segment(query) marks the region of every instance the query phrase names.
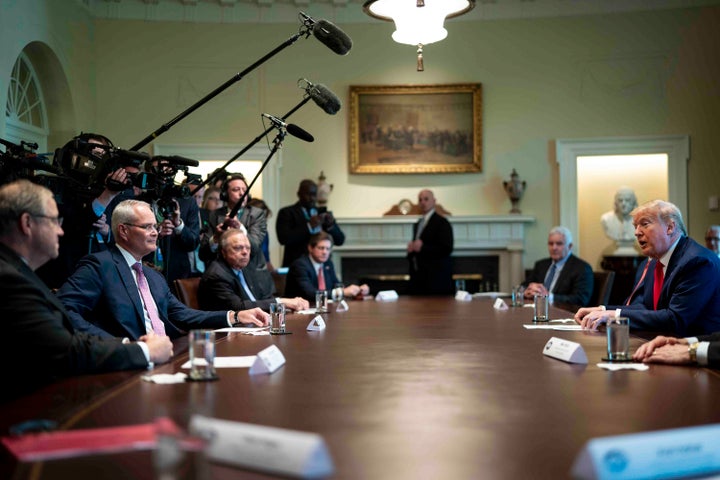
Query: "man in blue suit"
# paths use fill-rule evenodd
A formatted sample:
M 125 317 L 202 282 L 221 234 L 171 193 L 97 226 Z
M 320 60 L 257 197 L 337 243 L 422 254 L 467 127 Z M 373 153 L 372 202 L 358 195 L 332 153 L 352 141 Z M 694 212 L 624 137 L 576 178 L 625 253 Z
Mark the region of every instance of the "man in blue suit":
M 140 336 L 137 342 L 123 342 L 118 339 L 100 338 L 75 330 L 65 308 L 34 272 L 39 267 L 57 256 L 59 251 L 59 237 L 63 235 L 62 220 L 51 190 L 23 179 L 0 187 L 0 283 L 4 296 L 0 306 L 0 317 L 3 323 L 3 334 L 0 343 L 0 362 L 11 367 L 4 374 L 5 384 L 0 396 L 0 402 L 21 395 L 52 381 L 58 377 L 123 370 L 147 368 L 149 362 L 164 363 L 172 356 L 172 344 L 167 337 L 150 334 Z
M 192 329 L 204 328 L 215 329 L 239 324 L 261 326 L 267 326 L 269 315 L 260 310 L 206 312 L 188 308 L 171 294 L 164 278 L 158 272 L 141 264 L 141 258 L 157 249 L 158 229 L 155 216 L 149 204 L 136 200 L 126 200 L 117 205 L 112 215 L 112 229 L 116 244 L 107 251 L 90 255 L 81 260 L 75 272 L 61 288 L 57 295 L 65 306 L 76 329 L 104 337 L 116 337 L 136 339 L 150 331 L 176 338 Z
M 635 234 L 643 254 L 649 258 L 639 266 L 636 286 L 624 306 L 603 306 L 579 309 L 574 319 L 585 328 L 595 328 L 609 317 L 616 308 L 621 308 L 621 315 L 630 319 L 630 328 L 640 330 L 662 332 L 682 336 L 709 334 L 720 330 L 720 260 L 717 255 L 688 237 L 681 213 L 674 204 L 659 200 L 655 200 L 642 205 L 631 212 L 635 229 Z
M 290 297 L 298 296 L 314 302 L 316 291 L 325 290 L 329 295 L 331 291 L 340 281 L 335 272 L 334 265 L 330 257 L 332 246 L 332 238 L 328 232 L 322 231 L 311 236 L 307 249 L 309 253 L 295 260 L 289 268 L 285 290 L 285 296 Z M 364 284 L 360 286 L 352 284 L 343 288 L 343 294 L 345 298 L 351 298 L 361 294 L 366 296 L 369 292 L 369 287 Z

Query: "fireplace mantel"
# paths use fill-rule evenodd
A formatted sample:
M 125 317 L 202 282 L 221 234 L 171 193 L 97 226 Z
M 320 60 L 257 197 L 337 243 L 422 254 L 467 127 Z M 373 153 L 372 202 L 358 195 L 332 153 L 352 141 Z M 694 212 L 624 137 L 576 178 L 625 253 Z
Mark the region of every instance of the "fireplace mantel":
M 448 216 L 454 235 L 453 257 L 494 255 L 499 257 L 499 288 L 503 291 L 509 291 L 512 285 L 520 283 L 524 278 L 522 256 L 524 249 L 524 226 L 535 221 L 534 217 L 518 215 L 500 215 L 498 216 Z M 347 237 L 344 245 L 334 248 L 334 262 L 342 278 L 342 257 L 405 257 L 406 247 L 412 236 L 413 225 L 418 221 L 419 216 L 387 216 L 379 217 L 336 218 L 336 221 Z

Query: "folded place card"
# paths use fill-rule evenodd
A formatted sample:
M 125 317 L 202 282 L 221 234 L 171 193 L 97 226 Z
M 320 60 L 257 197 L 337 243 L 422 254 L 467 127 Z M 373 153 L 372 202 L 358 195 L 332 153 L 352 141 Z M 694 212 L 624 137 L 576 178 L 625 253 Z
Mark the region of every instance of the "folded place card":
M 216 419 L 193 414 L 190 421 L 189 429 L 192 434 L 207 440 L 206 455 L 209 460 L 240 466 L 277 475 L 305 478 L 324 478 L 333 474 L 334 470 L 332 459 L 323 438 L 318 434 Z
M 555 337 L 552 337 L 546 344 L 543 349 L 543 354 L 569 363 L 587 364 L 588 360 L 583 348 L 580 344 Z
M 249 375 L 260 374 L 268 374 L 272 373 L 285 364 L 285 358 L 277 346 L 272 345 L 258 353 L 256 358 L 249 371 Z
M 308 325 L 306 329 L 306 330 L 311 331 L 320 331 L 325 329 L 326 328 L 326 324 L 322 316 L 320 315 L 315 316 Z
M 720 471 L 720 424 L 701 426 L 597 438 L 588 441 L 579 454 L 572 468 L 573 478 L 592 479 L 609 479 L 618 480 L 644 478 L 662 479 L 669 478 L 703 477 Z
M 497 298 L 494 303 L 493 306 L 494 309 L 502 310 L 506 310 L 509 308 L 507 304 L 501 298 Z
M 394 301 L 398 300 L 399 296 L 395 290 L 387 290 L 385 291 L 379 291 L 376 295 L 375 300 L 378 301 Z
M 345 300 L 343 300 L 339 302 L 336 308 L 336 312 L 342 312 L 347 311 L 349 310 L 349 306 Z
M 459 301 L 472 301 L 472 296 L 469 292 L 461 290 L 460 290 L 456 292 L 455 299 Z

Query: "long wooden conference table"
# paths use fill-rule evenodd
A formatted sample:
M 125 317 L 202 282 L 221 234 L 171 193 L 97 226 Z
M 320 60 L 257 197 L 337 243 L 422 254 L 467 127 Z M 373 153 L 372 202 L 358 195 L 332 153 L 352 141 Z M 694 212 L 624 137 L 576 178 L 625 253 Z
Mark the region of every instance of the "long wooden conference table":
M 606 338 L 603 332 L 527 330 L 521 326 L 532 322 L 532 308 L 493 309 L 491 298 L 460 302 L 450 298 L 401 298 L 395 302 L 355 301 L 347 312 L 326 314 L 327 329 L 309 333 L 305 328 L 313 316 L 289 314 L 287 322 L 291 335 L 279 336 L 218 335 L 217 356 L 250 356 L 273 344 L 283 352 L 287 363 L 272 375 L 250 376 L 247 368 L 219 369 L 217 382 L 159 385 L 140 380 L 146 372 L 126 372 L 73 378 L 53 384 L 32 395 L 2 406 L 0 419 L 4 435 L 9 425 L 35 417 L 56 420 L 62 430 L 133 425 L 168 416 L 185 429 L 192 414 L 321 434 L 327 444 L 339 479 L 466 479 L 569 478 L 573 462 L 587 440 L 599 437 L 720 422 L 720 374 L 709 369 L 652 365 L 648 371 L 606 371 L 595 366 L 605 354 Z M 42 462 L 14 464 L 5 452 L 2 460 L 16 479 L 115 478 L 153 478 L 152 455 L 148 450 Z M 542 355 L 544 345 L 553 336 L 581 343 L 590 361 L 587 365 L 570 364 Z M 267 474 L 212 463 L 209 478 L 270 478 Z M 153 373 L 176 373 L 187 360 L 187 349 L 180 340 L 174 360 L 156 368 Z M 551 318 L 568 318 L 569 312 L 551 308 Z M 635 336 L 631 340 L 632 352 L 643 340 Z M 194 469 L 187 468 L 183 478 L 195 478 Z

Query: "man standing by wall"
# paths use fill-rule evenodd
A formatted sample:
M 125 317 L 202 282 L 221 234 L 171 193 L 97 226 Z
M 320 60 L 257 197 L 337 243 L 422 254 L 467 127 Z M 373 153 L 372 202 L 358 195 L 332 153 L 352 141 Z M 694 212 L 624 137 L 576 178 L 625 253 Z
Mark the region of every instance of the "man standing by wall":
M 432 191 L 425 189 L 418 194 L 418 203 L 423 215 L 413 228 L 413 239 L 407 245 L 407 255 L 410 265 L 410 291 L 416 295 L 433 295 L 452 294 L 453 290 L 452 277 L 452 255 L 454 240 L 452 228 L 448 220 L 435 211 L 436 200 Z

